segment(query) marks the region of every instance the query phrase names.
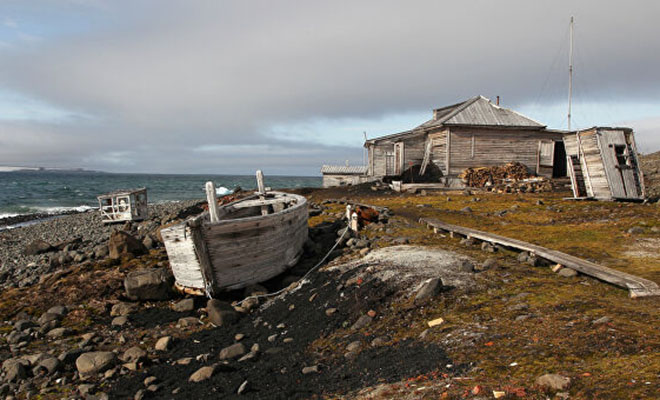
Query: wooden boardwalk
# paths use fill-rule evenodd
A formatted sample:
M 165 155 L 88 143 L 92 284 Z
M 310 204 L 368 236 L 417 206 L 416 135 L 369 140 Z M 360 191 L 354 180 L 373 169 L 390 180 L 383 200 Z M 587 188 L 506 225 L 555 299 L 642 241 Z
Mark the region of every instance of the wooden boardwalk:
M 456 225 L 448 224 L 436 219 L 426 218 L 421 218 L 419 222 L 433 228 L 436 233 L 440 230 L 458 234 L 522 251 L 526 251 L 540 257 L 598 279 L 629 290 L 630 297 L 634 298 L 660 295 L 660 288 L 657 283 L 640 277 L 606 267 L 570 255 L 562 252 L 546 248 L 526 242 L 494 234 Z

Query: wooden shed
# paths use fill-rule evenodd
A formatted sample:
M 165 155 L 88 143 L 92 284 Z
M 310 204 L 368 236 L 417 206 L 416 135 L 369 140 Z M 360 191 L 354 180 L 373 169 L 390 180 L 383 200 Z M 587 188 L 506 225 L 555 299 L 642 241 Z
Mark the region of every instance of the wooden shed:
M 379 179 L 390 177 L 424 176 L 434 166 L 433 171 L 441 176 L 437 180 L 450 187 L 459 187 L 463 185 L 458 175 L 467 168 L 496 166 L 510 162 L 519 162 L 527 167 L 530 172 L 546 177 L 566 176 L 566 160 L 562 132 L 546 130 L 544 125 L 512 110 L 501 107 L 482 96 L 477 96 L 462 102 L 434 110 L 432 119 L 408 131 L 367 140 L 364 145 L 368 150 L 368 175 Z M 416 174 L 407 173 L 412 167 Z
M 615 199 L 642 200 L 645 196 L 645 190 L 642 173 L 639 166 L 633 131 L 629 128 L 594 127 L 585 130 L 564 133 L 564 140 L 568 163 L 568 169 L 575 198 Z
M 140 189 L 120 190 L 98 196 L 99 206 L 104 223 L 109 223 L 123 221 L 138 221 L 143 220 L 148 217 L 147 192 L 146 188 L 138 188 Z
M 367 166 L 359 166 L 323 165 L 321 171 L 323 178 L 323 188 L 331 187 L 353 185 L 364 183 L 370 180 L 369 176 L 367 176 Z

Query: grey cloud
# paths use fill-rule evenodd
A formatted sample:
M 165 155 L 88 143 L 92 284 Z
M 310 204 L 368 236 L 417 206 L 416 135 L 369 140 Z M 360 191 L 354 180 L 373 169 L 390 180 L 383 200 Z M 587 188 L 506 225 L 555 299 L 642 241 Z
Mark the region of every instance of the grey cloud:
M 312 119 L 377 117 L 388 113 L 427 110 L 478 94 L 500 95 L 509 106 L 533 102 L 554 103 L 565 98 L 565 74 L 557 73 L 543 86 L 552 64 L 556 71 L 565 68 L 565 58 L 556 59 L 558 46 L 564 46 L 568 16 L 577 16 L 577 53 L 576 87 L 591 100 L 605 97 L 628 101 L 657 98 L 660 82 L 654 72 L 660 69 L 660 27 L 655 21 L 660 10 L 658 1 L 641 1 L 604 6 L 602 1 L 558 1 L 543 3 L 524 1 L 443 2 L 433 1 L 312 2 L 282 1 L 221 2 L 217 1 L 179 2 L 108 2 L 83 10 L 107 18 L 106 25 L 83 34 L 54 37 L 21 49 L 2 49 L 0 85 L 78 113 L 96 117 L 96 126 L 71 124 L 52 128 L 65 144 L 87 154 L 86 161 L 103 146 L 106 162 L 131 156 L 131 146 L 142 149 L 131 167 L 151 171 L 166 157 L 186 166 L 185 173 L 212 165 L 213 159 L 201 162 L 191 149 L 208 144 L 293 146 L 268 136 L 268 127 Z M 324 161 L 361 156 L 360 149 L 343 148 L 296 143 L 313 155 L 288 157 L 273 150 L 264 162 L 290 165 L 290 171 L 312 171 Z M 41 160 L 44 155 L 16 145 L 14 153 Z M 43 126 L 34 126 L 31 135 L 43 135 Z M 7 130 L 2 129 L 0 140 L 7 142 Z M 62 158 L 72 154 L 62 149 Z

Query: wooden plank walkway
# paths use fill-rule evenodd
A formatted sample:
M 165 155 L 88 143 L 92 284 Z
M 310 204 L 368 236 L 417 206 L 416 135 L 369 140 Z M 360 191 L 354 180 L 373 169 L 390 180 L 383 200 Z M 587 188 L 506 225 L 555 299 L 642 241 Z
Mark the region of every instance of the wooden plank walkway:
M 630 297 L 660 296 L 660 288 L 657 283 L 637 276 L 599 265 L 562 252 L 546 248 L 526 242 L 494 234 L 456 225 L 448 224 L 436 219 L 422 218 L 418 221 L 432 228 L 436 233 L 440 230 L 458 234 L 468 237 L 528 252 L 584 274 L 629 290 Z

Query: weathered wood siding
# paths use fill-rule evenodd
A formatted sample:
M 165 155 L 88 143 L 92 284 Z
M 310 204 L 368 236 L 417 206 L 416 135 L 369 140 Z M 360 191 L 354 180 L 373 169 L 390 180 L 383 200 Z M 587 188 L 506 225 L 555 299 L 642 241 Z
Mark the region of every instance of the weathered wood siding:
M 295 196 L 299 198 L 298 203 L 290 208 L 274 214 L 245 218 L 238 220 L 222 220 L 217 223 L 204 223 L 200 229 L 207 249 L 213 275 L 214 286 L 224 290 L 240 288 L 266 280 L 281 273 L 294 264 L 301 254 L 303 245 L 307 238 L 308 230 L 307 219 L 308 215 L 306 199 L 301 196 Z
M 577 135 L 574 133 L 567 133 L 563 134 L 563 139 L 567 156 L 578 156 L 578 150 Z
M 182 286 L 199 289 L 205 288 L 201 267 L 196 254 L 193 241 L 191 228 L 184 222 L 161 230 L 161 232 L 171 268 L 173 272 L 176 282 Z
M 379 177 L 394 175 L 394 173 L 388 173 L 387 166 L 387 153 L 392 154 L 391 162 L 396 162 L 395 151 L 395 143 L 403 143 L 403 157 L 402 166 L 404 171 L 412 165 L 420 165 L 423 160 L 425 148 L 425 144 L 426 136 L 422 134 L 413 134 L 410 136 L 400 137 L 387 140 L 378 141 L 369 146 L 370 173 L 374 176 Z
M 323 188 L 342 186 L 352 185 L 356 185 L 370 181 L 369 177 L 364 175 L 348 174 L 323 174 Z
M 404 156 L 403 171 L 407 170 L 413 165 L 421 165 L 424 157 L 425 145 L 426 139 L 426 135 L 417 135 L 403 140 L 404 146 Z
M 597 137 L 597 131 L 593 129 L 588 131 L 579 132 L 580 151 L 581 157 L 580 159 L 588 195 L 591 197 L 607 199 L 612 197 L 612 196 L 602 159 Z
M 370 148 L 372 152 L 373 156 L 372 155 L 373 170 L 372 175 L 375 176 L 381 176 L 381 177 L 386 175 L 386 152 L 393 152 L 393 143 L 389 142 L 378 142 L 373 144 Z
M 447 175 L 446 163 L 447 151 L 447 130 L 442 130 L 442 131 L 430 133 L 427 139 L 431 141 L 431 161 L 442 171 L 443 175 Z
M 500 165 L 510 162 L 519 162 L 527 167 L 531 173 L 536 173 L 537 169 L 539 153 L 539 142 L 545 140 L 561 140 L 561 134 L 557 133 L 531 130 L 469 128 L 451 127 L 450 134 L 449 175 L 458 175 L 467 168 L 474 167 L 487 167 Z M 538 171 L 544 176 L 552 177 L 552 167 L 546 167 Z

